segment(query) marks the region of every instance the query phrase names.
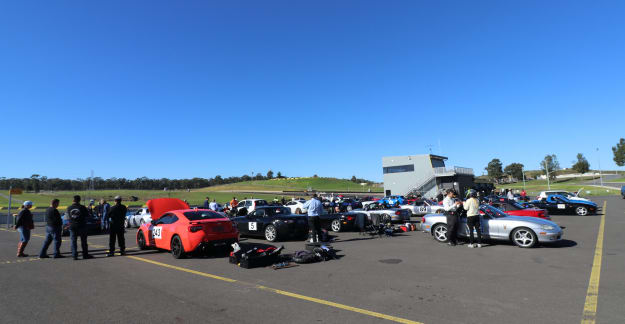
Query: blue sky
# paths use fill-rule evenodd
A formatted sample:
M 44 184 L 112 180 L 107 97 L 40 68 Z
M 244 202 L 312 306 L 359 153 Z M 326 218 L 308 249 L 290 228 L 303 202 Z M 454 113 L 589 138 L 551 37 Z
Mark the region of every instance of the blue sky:
M 473 167 L 478 175 L 492 158 L 500 158 L 505 165 L 517 161 L 534 170 L 546 154 L 556 154 L 564 168 L 570 166 L 577 153 L 584 153 L 595 169 L 599 158 L 603 169 L 616 169 L 610 148 L 625 134 L 625 26 L 622 22 L 624 1 L 246 1 L 17 1 L 0 3 L 0 110 L 4 139 L 1 143 L 0 177 L 27 177 L 35 173 L 50 177 L 87 178 L 91 169 L 100 177 L 167 177 L 171 178 L 229 176 L 272 169 L 290 176 L 326 176 L 382 179 L 381 156 L 427 153 L 431 149 L 449 157 L 448 165 Z

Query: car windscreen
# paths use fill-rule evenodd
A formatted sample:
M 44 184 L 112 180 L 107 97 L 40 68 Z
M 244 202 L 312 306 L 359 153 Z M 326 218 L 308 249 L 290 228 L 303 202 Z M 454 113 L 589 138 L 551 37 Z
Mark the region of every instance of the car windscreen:
M 203 220 L 208 219 L 215 219 L 224 218 L 224 216 L 215 212 L 209 211 L 192 211 L 190 212 L 186 212 L 185 211 L 184 216 L 191 221 Z
M 500 218 L 508 216 L 507 214 L 506 214 L 502 211 L 494 207 L 486 205 L 482 205 L 480 208 L 485 214 L 491 217 L 496 218 Z
M 289 208 L 283 207 L 276 207 L 274 208 L 263 208 L 263 210 L 265 210 L 267 215 L 270 216 L 289 215 L 291 214 L 291 210 Z
M 269 204 L 264 200 L 257 200 L 255 203 L 256 206 L 266 206 Z
M 511 209 L 516 210 L 517 210 L 525 209 L 525 207 L 518 203 L 514 202 L 515 203 L 510 203 L 511 207 Z

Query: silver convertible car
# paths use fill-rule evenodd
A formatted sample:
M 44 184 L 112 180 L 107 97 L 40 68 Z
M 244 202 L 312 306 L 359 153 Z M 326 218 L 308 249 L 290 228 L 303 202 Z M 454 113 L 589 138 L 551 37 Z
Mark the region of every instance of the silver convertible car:
M 511 241 L 516 245 L 523 248 L 530 248 L 535 246 L 539 243 L 555 242 L 561 240 L 563 235 L 563 231 L 556 223 L 543 219 L 533 217 L 519 216 L 511 216 L 496 208 L 488 205 L 480 205 L 482 238 L 485 239 Z M 422 217 L 421 229 L 426 232 L 431 234 L 438 242 L 447 242 L 448 238 L 447 233 L 446 216 L 441 214 L 428 214 Z M 468 237 L 469 231 L 467 224 L 466 217 L 461 217 L 459 222 L 458 231 L 458 237 Z

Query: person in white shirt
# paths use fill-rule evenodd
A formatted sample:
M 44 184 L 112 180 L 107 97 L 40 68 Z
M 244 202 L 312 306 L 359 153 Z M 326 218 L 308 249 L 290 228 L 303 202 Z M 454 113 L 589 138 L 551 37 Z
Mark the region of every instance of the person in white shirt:
M 469 248 L 473 248 L 475 246 L 481 249 L 481 238 L 482 240 L 481 229 L 480 217 L 479 208 L 479 202 L 477 198 L 477 194 L 474 189 L 469 192 L 469 199 L 463 203 L 463 207 L 467 213 L 467 223 L 469 230 L 469 235 L 470 241 Z M 478 244 L 474 245 L 474 229 L 477 233 L 477 243 Z
M 454 189 L 448 189 L 446 192 L 446 196 L 443 200 L 443 206 L 447 220 L 447 229 L 448 243 L 451 247 L 457 245 L 457 236 L 458 220 L 458 216 L 456 212 L 459 207 L 463 204 L 455 199 L 456 193 Z
M 507 194 L 507 198 L 510 200 L 514 200 L 514 195 L 512 190 L 509 190 Z
M 209 205 L 209 209 L 213 210 L 214 211 L 218 211 L 218 204 L 217 204 L 215 199 L 213 199 L 213 200 Z

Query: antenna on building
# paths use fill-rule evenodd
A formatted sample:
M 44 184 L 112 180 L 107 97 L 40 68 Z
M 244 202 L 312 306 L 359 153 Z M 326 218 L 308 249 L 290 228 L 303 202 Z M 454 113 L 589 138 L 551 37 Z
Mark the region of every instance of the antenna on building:
M 429 144 L 431 145 L 426 145 L 427 148 L 428 146 L 429 152 L 431 155 L 432 153 L 432 149 L 433 145 Z
M 91 170 L 90 175 L 90 177 L 89 190 L 93 191 L 94 189 L 94 170 Z

